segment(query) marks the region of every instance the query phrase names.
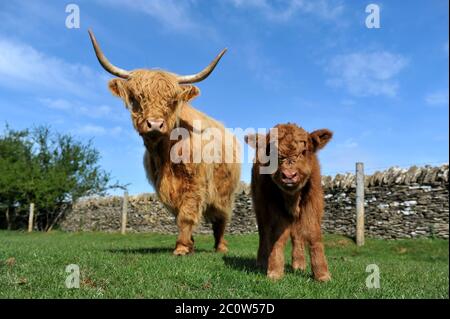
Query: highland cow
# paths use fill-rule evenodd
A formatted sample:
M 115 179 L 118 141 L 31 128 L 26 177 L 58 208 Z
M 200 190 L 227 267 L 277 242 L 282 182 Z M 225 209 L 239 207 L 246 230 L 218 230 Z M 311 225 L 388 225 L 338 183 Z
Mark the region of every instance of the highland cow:
M 234 193 L 240 180 L 239 145 L 236 138 L 218 122 L 192 107 L 189 102 L 201 93 L 192 83 L 204 80 L 213 70 L 225 52 L 224 50 L 202 71 L 196 74 L 182 76 L 161 70 L 142 69 L 127 71 L 112 65 L 103 54 L 92 32 L 89 32 L 97 58 L 105 70 L 118 77 L 109 81 L 109 88 L 112 94 L 122 99 L 130 112 L 134 127 L 142 138 L 146 149 L 144 156 L 144 165 L 148 179 L 153 186 L 160 200 L 176 218 L 179 234 L 174 251 L 174 255 L 184 255 L 194 251 L 193 231 L 203 217 L 212 223 L 216 252 L 227 252 L 227 244 L 224 238 L 224 234 L 227 223 L 231 216 Z M 201 136 L 203 131 L 211 128 L 219 131 L 223 136 L 228 137 L 234 142 L 229 145 L 222 141 L 220 147 L 223 153 L 230 152 L 233 160 L 208 163 L 203 161 L 195 162 L 193 157 L 197 150 L 207 143 Z M 184 161 L 173 161 L 173 150 L 179 151 L 188 149 L 187 154 L 182 154 Z M 188 133 L 189 139 L 173 138 L 172 132 L 183 131 Z M 201 129 L 196 129 L 196 123 L 201 123 Z M 199 140 L 201 144 L 191 143 L 192 140 Z
M 252 170 L 252 176 L 251 185 L 253 204 L 257 220 L 259 235 L 259 247 L 257 255 L 257 265 L 266 269 L 268 277 L 272 279 L 280 279 L 284 273 L 284 249 L 289 236 L 292 242 L 292 266 L 294 270 L 305 270 L 306 266 L 304 250 L 304 242 L 309 245 L 311 265 L 315 280 L 328 282 L 331 278 L 324 252 L 321 233 L 321 225 L 324 203 L 319 163 L 316 153 L 327 144 L 332 137 L 332 132 L 326 129 L 322 129 L 309 133 L 296 125 L 288 123 L 275 126 L 278 136 L 274 139 L 267 135 L 258 134 L 246 136 L 245 141 L 258 152 Z M 265 154 L 271 150 L 278 153 L 273 158 L 279 162 L 275 171 L 270 174 L 261 174 L 260 168 L 265 165 L 259 159 L 259 152 Z M 271 142 L 273 147 L 269 148 Z

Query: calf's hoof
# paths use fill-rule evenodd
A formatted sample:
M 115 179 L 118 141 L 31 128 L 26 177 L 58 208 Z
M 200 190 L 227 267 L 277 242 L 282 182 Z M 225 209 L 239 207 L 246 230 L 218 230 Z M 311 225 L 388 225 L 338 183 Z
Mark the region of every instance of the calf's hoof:
M 315 280 L 319 281 L 320 282 L 326 282 L 331 280 L 331 276 L 329 272 L 325 272 L 327 273 L 323 273 L 316 275 L 314 275 Z
M 294 261 L 292 265 L 293 270 L 296 271 L 306 271 L 306 263 L 304 262 L 298 262 Z
M 275 280 L 280 280 L 284 275 L 284 273 L 279 271 L 268 271 L 267 273 L 267 277 L 272 280 L 277 281 Z
M 256 261 L 256 264 L 257 268 L 264 269 L 262 270 L 267 270 L 267 260 L 261 257 L 258 257 Z

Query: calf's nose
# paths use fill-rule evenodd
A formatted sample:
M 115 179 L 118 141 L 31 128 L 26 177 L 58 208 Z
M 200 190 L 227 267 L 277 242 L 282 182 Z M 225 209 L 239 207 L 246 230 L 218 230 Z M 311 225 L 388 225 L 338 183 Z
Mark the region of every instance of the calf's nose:
M 160 119 L 149 119 L 145 122 L 147 122 L 147 125 L 150 131 L 162 131 L 162 130 L 164 126 L 164 120 Z
M 292 180 L 296 179 L 297 175 L 298 175 L 297 172 L 293 171 L 283 171 L 282 174 L 282 178 L 285 179 Z

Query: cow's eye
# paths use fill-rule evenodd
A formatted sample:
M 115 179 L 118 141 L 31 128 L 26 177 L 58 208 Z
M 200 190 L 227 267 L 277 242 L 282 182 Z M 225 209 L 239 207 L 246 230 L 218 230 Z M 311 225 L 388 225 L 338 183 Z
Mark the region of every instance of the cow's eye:
M 178 99 L 174 99 L 169 101 L 169 105 L 172 107 L 176 107 L 178 103 Z
M 307 150 L 306 149 L 301 152 L 301 156 L 304 156 L 302 157 L 306 156 Z
M 137 99 L 131 98 L 130 101 L 131 107 L 133 112 L 137 112 L 141 111 L 141 109 L 140 104 L 135 100 Z

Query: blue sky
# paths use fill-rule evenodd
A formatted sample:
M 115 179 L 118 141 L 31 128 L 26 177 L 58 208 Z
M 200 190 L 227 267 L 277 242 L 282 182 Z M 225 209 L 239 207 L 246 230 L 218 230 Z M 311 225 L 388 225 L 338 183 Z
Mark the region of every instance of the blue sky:
M 320 153 L 323 173 L 332 175 L 354 170 L 355 161 L 363 161 L 368 172 L 394 165 L 405 167 L 414 164 L 436 164 L 448 162 L 449 106 L 449 83 L 448 0 L 413 1 L 393 0 L 386 1 L 266 0 L 195 0 L 177 1 L 173 0 L 135 1 L 118 0 L 90 1 L 22 1 L 0 1 L 0 121 L 18 129 L 43 124 L 51 125 L 56 131 L 71 133 L 83 140 L 91 139 L 102 156 L 101 165 L 122 183 L 130 183 L 131 194 L 153 191 L 146 180 L 142 164 L 143 146 L 121 101 L 111 96 L 107 89 L 107 82 L 111 77 L 98 64 L 89 41 L 87 29 L 92 28 L 106 54 L 114 64 L 127 69 L 160 67 L 183 75 L 199 71 L 225 46 L 229 50 L 211 76 L 198 84 L 202 94 L 191 104 L 232 128 L 269 128 L 276 124 L 289 121 L 298 123 L 306 129 L 329 128 L 335 132 L 334 140 Z M 365 27 L 366 7 L 371 2 L 381 7 L 381 29 L 369 29 Z M 80 7 L 81 26 L 78 30 L 65 28 L 67 3 L 75 3 Z M 249 181 L 250 164 L 243 164 L 242 180 Z

